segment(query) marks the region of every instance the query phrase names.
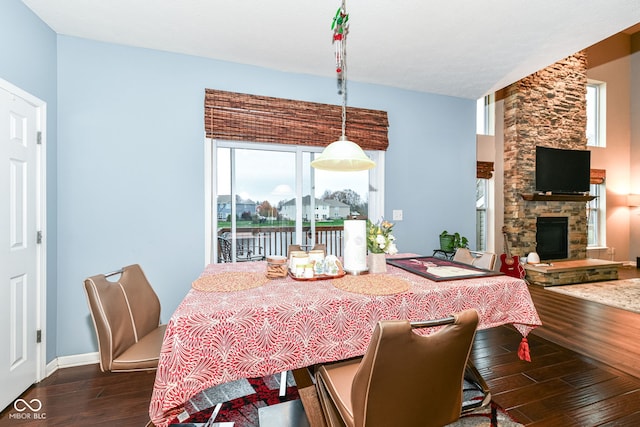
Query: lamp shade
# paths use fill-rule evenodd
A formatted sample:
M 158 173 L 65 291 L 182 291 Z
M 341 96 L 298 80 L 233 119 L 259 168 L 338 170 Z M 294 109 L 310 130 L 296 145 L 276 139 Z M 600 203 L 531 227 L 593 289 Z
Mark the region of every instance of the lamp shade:
M 335 171 L 357 171 L 368 170 L 375 167 L 375 162 L 370 159 L 358 145 L 350 141 L 343 135 L 339 140 L 329 144 L 317 158 L 311 162 L 311 166 L 317 169 Z

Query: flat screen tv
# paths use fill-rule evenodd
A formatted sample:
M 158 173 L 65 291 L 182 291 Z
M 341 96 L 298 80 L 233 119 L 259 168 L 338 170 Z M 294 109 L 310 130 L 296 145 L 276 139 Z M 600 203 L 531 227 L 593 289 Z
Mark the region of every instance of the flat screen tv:
M 536 192 L 566 194 L 587 193 L 590 189 L 590 151 L 586 150 L 577 150 L 561 149 L 537 146 L 536 151 L 535 180 L 535 188 Z

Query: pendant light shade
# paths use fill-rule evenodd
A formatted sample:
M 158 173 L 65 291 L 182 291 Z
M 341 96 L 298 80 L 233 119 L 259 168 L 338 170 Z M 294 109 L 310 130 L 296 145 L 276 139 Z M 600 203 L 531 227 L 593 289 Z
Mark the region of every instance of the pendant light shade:
M 326 146 L 322 153 L 313 161 L 311 162 L 311 166 L 317 169 L 333 171 L 359 171 L 368 170 L 375 167 L 375 162 L 366 155 L 360 146 L 353 142 L 348 140 L 345 133 L 346 123 L 346 44 L 347 24 L 349 17 L 346 11 L 345 0 L 342 0 L 342 5 L 338 10 L 334 18 L 332 28 L 334 32 L 333 40 L 336 47 L 336 72 L 337 70 L 340 86 L 340 92 L 342 96 L 342 136 L 336 141 Z
M 324 150 L 315 160 L 311 162 L 311 166 L 317 169 L 336 171 L 358 171 L 367 170 L 375 167 L 375 162 L 371 160 L 357 144 L 348 140 L 345 135 L 343 137 L 327 146 Z

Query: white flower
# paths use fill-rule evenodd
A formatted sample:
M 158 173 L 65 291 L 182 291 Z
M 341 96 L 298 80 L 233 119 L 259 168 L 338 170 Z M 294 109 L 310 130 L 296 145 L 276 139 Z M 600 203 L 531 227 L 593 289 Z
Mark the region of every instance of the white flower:
M 390 255 L 394 255 L 398 253 L 398 250 L 395 244 L 396 243 L 390 243 L 387 249 L 387 253 Z
M 367 247 L 370 253 L 381 253 L 394 254 L 398 252 L 394 242 L 395 238 L 391 232 L 394 224 L 383 220 L 375 224 L 367 220 Z

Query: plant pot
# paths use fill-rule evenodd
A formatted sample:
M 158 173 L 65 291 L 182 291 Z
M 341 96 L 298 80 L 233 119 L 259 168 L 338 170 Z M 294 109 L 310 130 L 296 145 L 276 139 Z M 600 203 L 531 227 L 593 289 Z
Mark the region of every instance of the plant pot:
M 454 248 L 454 242 L 455 236 L 453 235 L 441 235 L 440 238 L 440 249 L 446 252 L 452 252 Z
M 368 270 L 370 274 L 386 273 L 386 255 L 383 253 L 368 253 Z

